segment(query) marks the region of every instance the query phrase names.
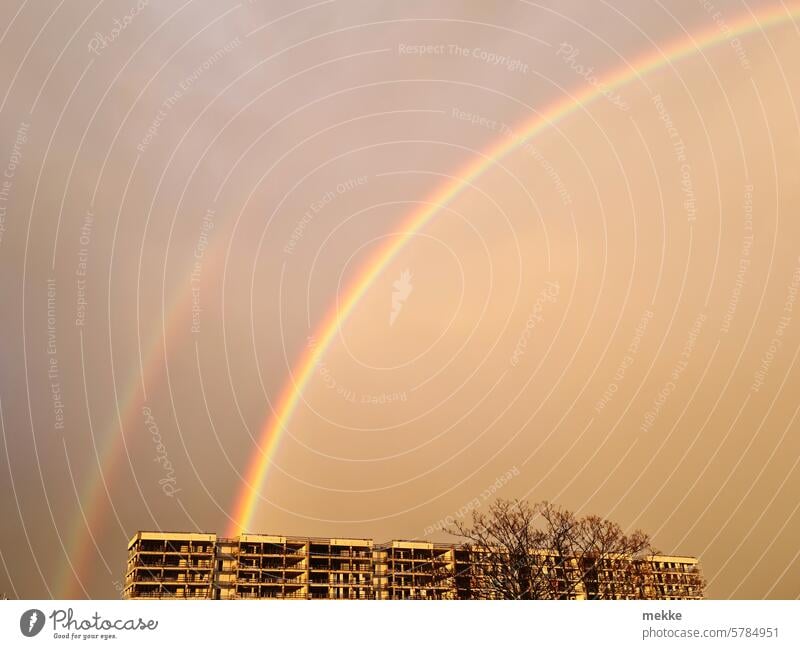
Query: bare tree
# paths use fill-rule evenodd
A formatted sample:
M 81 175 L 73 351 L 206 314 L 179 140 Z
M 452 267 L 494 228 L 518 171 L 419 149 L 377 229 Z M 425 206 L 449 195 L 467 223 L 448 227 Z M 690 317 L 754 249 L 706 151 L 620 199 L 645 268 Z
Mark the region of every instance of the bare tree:
M 473 512 L 472 526 L 458 522 L 450 532 L 465 539 L 462 550 L 468 554 L 468 560 L 459 565 L 469 574 L 458 574 L 456 578 L 467 579 L 472 597 L 480 599 L 541 599 L 546 597 L 545 580 L 546 564 L 535 550 L 542 546 L 544 539 L 543 532 L 535 526 L 536 512 L 527 502 L 499 500 L 490 505 L 488 513 Z
M 647 534 L 639 529 L 627 535 L 617 523 L 592 515 L 577 517 L 573 512 L 548 502 L 543 502 L 532 505 L 524 501 L 496 500 L 485 513 L 473 512 L 472 524 L 456 523 L 448 532 L 465 539 L 461 552 L 467 552 L 468 560 L 461 564 L 462 573 L 456 576 L 464 583 L 466 577 L 472 597 L 496 599 L 574 599 L 580 592 L 588 599 L 642 598 L 647 596 L 645 585 L 648 577 L 649 558 L 656 553 Z M 698 572 L 686 577 L 701 593 L 703 584 Z
M 576 546 L 575 541 L 576 533 L 579 523 L 572 512 L 556 505 L 544 501 L 533 506 L 535 510 L 542 520 L 543 534 L 542 545 L 533 551 L 543 552 L 547 555 L 549 564 L 547 572 L 547 591 L 549 599 L 573 599 L 576 595 L 577 587 L 581 580 L 574 558 Z
M 595 515 L 589 515 L 579 520 L 574 537 L 575 557 L 586 599 L 612 599 L 636 597 L 636 585 L 630 568 L 655 552 L 650 542 L 649 536 L 639 529 L 627 536 L 618 524 Z

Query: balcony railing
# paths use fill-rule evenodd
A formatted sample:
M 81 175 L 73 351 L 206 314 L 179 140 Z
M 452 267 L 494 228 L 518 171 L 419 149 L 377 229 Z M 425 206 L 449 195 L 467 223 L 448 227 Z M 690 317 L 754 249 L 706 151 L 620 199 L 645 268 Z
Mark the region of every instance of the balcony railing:
M 175 562 L 152 560 L 153 561 L 140 559 L 132 563 L 133 567 L 142 567 L 146 568 L 151 567 L 175 569 L 210 569 L 213 565 L 213 561 L 209 560 L 201 560 L 190 563 L 188 561 L 175 563 Z

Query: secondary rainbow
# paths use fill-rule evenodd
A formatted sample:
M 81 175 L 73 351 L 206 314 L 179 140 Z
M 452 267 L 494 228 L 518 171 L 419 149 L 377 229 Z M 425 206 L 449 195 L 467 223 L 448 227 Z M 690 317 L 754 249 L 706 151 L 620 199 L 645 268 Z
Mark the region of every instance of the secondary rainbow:
M 340 328 L 376 279 L 414 235 L 465 188 L 499 160 L 547 128 L 607 93 L 678 60 L 755 31 L 791 21 L 800 17 L 800 5 L 790 8 L 780 5 L 754 15 L 750 14 L 735 21 L 724 32 L 715 26 L 697 35 L 690 35 L 644 56 L 601 79 L 599 83 L 551 104 L 519 128 L 519 136 L 510 140 L 504 139 L 456 174 L 457 179 L 446 184 L 425 201 L 425 206 L 411 214 L 398 230 L 402 232 L 374 253 L 346 290 L 343 298 L 333 305 L 313 336 L 317 344 L 306 349 L 284 387 L 278 402 L 263 424 L 258 442 L 258 448 L 249 465 L 243 486 L 236 500 L 228 533 L 234 535 L 249 529 L 273 458 L 284 432 L 318 363 L 335 338 Z
M 101 441 L 102 447 L 96 450 L 98 469 L 85 484 L 79 499 L 82 516 L 76 517 L 67 539 L 67 546 L 70 558 L 62 564 L 60 572 L 55 581 L 54 593 L 57 598 L 70 599 L 89 596 L 81 580 L 92 559 L 92 549 L 100 553 L 94 539 L 100 525 L 103 506 L 111 506 L 109 481 L 121 468 L 121 461 L 125 456 L 125 430 L 136 427 L 136 420 L 142 417 L 141 408 L 146 404 L 142 387 L 155 379 L 163 357 L 162 342 L 178 332 L 181 321 L 179 316 L 191 306 L 191 292 L 183 291 L 174 295 L 172 303 L 165 308 L 164 336 L 154 336 L 153 343 L 148 345 L 142 364 L 142 374 L 134 372 L 121 392 L 119 403 L 119 420 L 116 409 L 107 428 L 117 432 L 96 437 L 95 444 Z M 120 576 L 113 575 L 113 581 Z

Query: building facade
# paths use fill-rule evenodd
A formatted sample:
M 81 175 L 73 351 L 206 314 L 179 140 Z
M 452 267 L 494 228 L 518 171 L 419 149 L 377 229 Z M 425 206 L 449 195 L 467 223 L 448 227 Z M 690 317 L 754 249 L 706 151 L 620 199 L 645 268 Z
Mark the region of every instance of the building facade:
M 458 545 L 396 540 L 376 545 L 371 539 L 331 539 L 248 534 L 225 539 L 214 534 L 156 532 L 139 532 L 130 540 L 123 598 L 128 599 L 168 598 L 176 599 L 483 599 L 492 597 L 491 590 L 482 586 L 486 579 L 484 569 L 473 553 Z M 697 558 L 659 555 L 637 560 L 608 557 L 592 563 L 593 580 L 571 578 L 578 573 L 587 574 L 575 559 L 557 562 L 548 553 L 540 553 L 542 571 L 554 585 L 550 597 L 568 599 L 599 597 L 617 599 L 702 599 L 703 589 Z

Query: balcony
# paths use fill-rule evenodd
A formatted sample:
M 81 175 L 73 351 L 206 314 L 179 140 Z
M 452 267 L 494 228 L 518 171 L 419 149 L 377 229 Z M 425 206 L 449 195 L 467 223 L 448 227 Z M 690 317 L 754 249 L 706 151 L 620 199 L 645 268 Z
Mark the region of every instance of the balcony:
M 213 561 L 209 560 L 200 560 L 190 563 L 186 560 L 180 561 L 168 561 L 153 559 L 145 559 L 143 558 L 133 562 L 130 567 L 136 567 L 147 568 L 154 567 L 158 568 L 191 570 L 198 569 L 210 569 L 213 565 Z

